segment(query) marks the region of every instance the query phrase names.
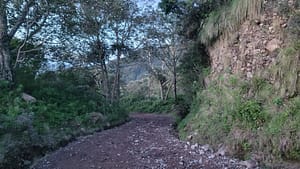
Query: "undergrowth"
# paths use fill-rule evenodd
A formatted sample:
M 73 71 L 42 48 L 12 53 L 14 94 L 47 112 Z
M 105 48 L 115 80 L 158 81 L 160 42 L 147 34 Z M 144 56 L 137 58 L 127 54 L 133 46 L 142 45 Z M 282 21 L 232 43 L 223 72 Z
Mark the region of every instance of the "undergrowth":
M 169 113 L 172 109 L 175 103 L 175 100 L 173 99 L 162 100 L 157 98 L 147 98 L 140 96 L 126 96 L 128 97 L 123 97 L 121 100 L 121 106 L 125 108 L 126 112 L 131 113 L 131 112 L 146 113 Z
M 121 105 L 127 113 L 153 113 L 164 114 L 168 114 L 172 115 L 175 119 L 176 121 L 175 125 L 178 125 L 183 118 L 188 114 L 190 106 L 188 102 L 183 96 L 179 96 L 176 102 L 174 98 L 168 98 L 167 100 L 163 100 L 156 98 L 150 98 L 139 96 L 130 95 L 121 99 Z
M 243 159 L 253 158 L 254 157 L 258 160 L 267 163 L 277 163 L 284 160 L 300 161 L 300 98 L 299 96 L 291 98 L 283 98 L 277 95 L 273 86 L 267 80 L 256 77 L 249 81 L 245 81 L 232 75 L 225 75 L 214 82 L 206 89 L 198 93 L 192 105 L 191 112 L 178 126 L 181 138 L 193 138 L 194 142 L 205 144 L 209 143 L 217 148 L 221 144 L 225 144 L 228 148 L 231 155 L 237 156 Z
M 78 136 L 88 134 L 98 130 L 116 125 L 126 120 L 127 114 L 121 111 L 119 106 L 110 104 L 104 99 L 100 92 L 95 89 L 91 80 L 83 72 L 71 70 L 73 71 L 55 72 L 51 72 L 45 73 L 29 83 L 21 84 L 15 87 L 10 86 L 9 83 L 2 81 L 0 83 L 0 168 L 11 169 L 28 168 L 34 159 L 68 142 Z M 36 98 L 37 102 L 26 102 L 21 96 L 23 92 L 27 93 Z

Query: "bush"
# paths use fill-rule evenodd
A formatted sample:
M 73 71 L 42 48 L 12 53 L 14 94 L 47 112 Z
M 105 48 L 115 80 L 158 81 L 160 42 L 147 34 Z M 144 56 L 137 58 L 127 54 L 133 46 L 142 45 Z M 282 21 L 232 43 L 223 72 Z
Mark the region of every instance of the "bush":
M 236 113 L 233 114 L 233 119 L 234 119 L 246 124 L 247 126 L 248 124 L 250 128 L 256 129 L 259 127 L 263 126 L 266 120 L 266 115 L 263 111 L 261 104 L 260 104 L 257 102 L 252 100 L 248 100 L 240 105 L 239 106 Z
M 144 113 L 167 113 L 171 112 L 174 106 L 175 102 L 175 100 L 173 99 L 163 100 L 155 98 L 148 98 L 132 96 L 127 96 L 129 97 L 123 97 L 121 100 L 121 107 L 124 107 L 127 113 L 135 112 Z
M 70 70 L 60 72 L 49 72 L 42 74 L 29 84 L 25 80 L 23 85 L 13 88 L 6 82 L 0 82 L 0 87 L 1 91 L 0 96 L 0 168 L 13 169 L 24 168 L 29 167 L 33 159 L 61 145 L 63 145 L 78 135 L 86 134 L 121 123 L 127 119 L 127 114 L 121 110 L 120 106 L 108 103 L 94 85 L 93 80 L 88 76 L 88 72 L 81 70 Z M 36 103 L 28 103 L 21 98 L 23 91 L 38 99 Z

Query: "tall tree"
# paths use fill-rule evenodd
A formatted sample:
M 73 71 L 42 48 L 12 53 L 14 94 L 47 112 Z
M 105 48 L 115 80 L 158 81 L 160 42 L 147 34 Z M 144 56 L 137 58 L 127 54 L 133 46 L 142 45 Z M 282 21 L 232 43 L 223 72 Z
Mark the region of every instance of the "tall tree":
M 140 36 L 137 34 L 141 21 L 141 17 L 138 12 L 138 8 L 137 8 L 136 4 L 130 1 L 120 1 L 117 3 L 111 4 L 112 17 L 113 18 L 109 19 L 108 27 L 114 34 L 113 40 L 114 40 L 113 48 L 116 52 L 116 64 L 115 79 L 113 89 L 113 98 L 117 101 L 120 97 L 121 92 L 120 91 L 120 85 L 121 73 L 120 66 L 121 56 L 125 54 L 126 56 L 127 51 L 129 48 L 134 46 L 134 37 Z
M 65 26 L 63 28 L 66 33 L 69 42 L 68 45 L 73 45 L 74 46 L 73 50 L 81 44 L 86 44 L 84 48 L 79 48 L 80 51 L 85 50 L 82 53 L 87 56 L 92 53 L 95 62 L 91 64 L 94 66 L 98 65 L 102 76 L 101 80 L 105 95 L 106 95 L 113 101 L 118 101 L 120 97 L 121 93 L 120 89 L 121 69 L 120 70 L 122 56 L 126 56 L 128 54 L 128 50 L 137 45 L 133 42 L 138 35 L 138 28 L 142 19 L 141 15 L 138 11 L 137 5 L 133 1 L 123 0 L 114 0 L 110 1 L 102 0 L 88 0 L 90 1 L 81 0 L 71 4 L 73 8 L 66 8 L 66 10 L 74 14 L 67 17 L 62 17 L 62 21 Z M 114 64 L 113 69 L 114 76 L 113 79 L 109 79 L 109 72 L 107 64 Z M 110 53 L 108 53 L 108 48 L 110 49 Z M 72 34 L 72 36 L 68 35 Z
M 160 97 L 162 100 L 166 100 L 168 97 L 170 89 L 169 81 L 167 77 L 168 77 L 168 75 L 167 71 L 162 63 L 158 63 L 159 60 L 161 62 L 158 55 L 160 55 L 161 54 L 157 48 L 157 46 L 153 46 L 150 44 L 146 42 L 145 42 L 143 47 L 140 53 L 140 57 L 141 57 L 144 64 L 146 64 L 147 69 L 151 76 L 159 83 L 160 87 Z
M 155 46 L 160 54 L 157 54 L 156 57 L 162 61 L 172 75 L 173 92 L 175 100 L 177 100 L 177 90 L 178 72 L 177 68 L 179 64 L 179 61 L 182 57 L 186 49 L 186 40 L 179 34 L 181 29 L 181 25 L 177 25 L 178 19 L 176 16 L 171 14 L 167 15 L 162 14 L 160 11 L 154 11 L 150 16 L 152 24 L 148 27 L 147 32 L 148 32 L 147 37 L 147 42 Z
M 9 48 L 11 40 L 14 38 L 17 33 L 23 37 L 25 41 L 31 38 L 40 31 L 42 27 L 45 23 L 49 13 L 48 2 L 47 0 L 15 0 L 17 1 L 0 0 L 0 80 L 5 80 L 12 81 L 13 77 L 11 62 L 11 56 Z

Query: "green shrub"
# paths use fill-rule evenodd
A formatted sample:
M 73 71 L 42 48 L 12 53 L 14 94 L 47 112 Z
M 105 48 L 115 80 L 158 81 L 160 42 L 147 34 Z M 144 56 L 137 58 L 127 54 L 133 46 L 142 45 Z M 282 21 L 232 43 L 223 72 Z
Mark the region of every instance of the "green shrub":
M 233 114 L 233 118 L 245 124 L 250 126 L 250 127 L 255 129 L 256 128 L 263 126 L 263 125 L 266 121 L 266 115 L 263 110 L 261 104 L 257 102 L 252 100 L 248 100 L 240 105 L 237 110 L 237 112 Z
M 127 97 L 123 97 L 121 100 L 121 107 L 124 107 L 127 113 L 135 112 L 146 113 L 167 113 L 171 111 L 172 111 L 175 101 L 174 99 L 163 100 L 155 98 L 148 98 L 133 96 L 129 96 Z
M 1 91 L 0 96 L 0 168 L 13 169 L 24 168 L 28 167 L 33 159 L 63 144 L 75 137 L 79 135 L 90 133 L 106 127 L 110 127 L 126 120 L 127 118 L 127 113 L 121 111 L 121 107 L 117 105 L 108 103 L 97 90 L 87 72 L 80 70 L 69 70 L 61 72 L 47 72 L 39 76 L 28 85 L 26 80 L 23 85 L 19 85 L 13 89 L 7 82 L 0 82 L 0 87 Z M 38 100 L 34 103 L 27 103 L 20 97 L 23 92 L 30 94 Z M 103 119 L 91 119 L 96 117 L 89 115 L 94 112 L 99 114 L 99 118 L 103 116 Z

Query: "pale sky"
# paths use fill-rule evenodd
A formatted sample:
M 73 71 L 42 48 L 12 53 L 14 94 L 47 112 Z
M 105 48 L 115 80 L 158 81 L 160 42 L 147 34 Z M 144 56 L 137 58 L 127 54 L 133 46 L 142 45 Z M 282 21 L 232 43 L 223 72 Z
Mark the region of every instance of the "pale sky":
M 137 0 L 138 2 L 138 6 L 141 8 L 148 6 L 151 6 L 156 8 L 158 4 L 160 1 L 161 0 Z

